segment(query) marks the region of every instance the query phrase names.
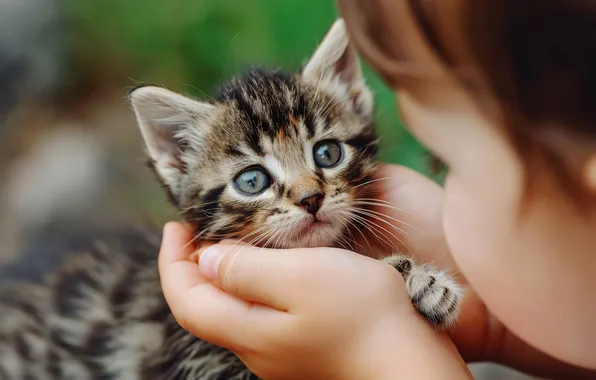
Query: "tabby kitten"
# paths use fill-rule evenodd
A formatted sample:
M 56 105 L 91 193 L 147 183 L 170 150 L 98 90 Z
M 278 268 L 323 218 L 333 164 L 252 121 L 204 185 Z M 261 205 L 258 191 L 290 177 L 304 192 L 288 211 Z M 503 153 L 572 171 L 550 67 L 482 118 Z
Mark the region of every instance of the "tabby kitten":
M 350 235 L 346 227 L 355 219 L 351 209 L 358 198 L 364 196 L 375 173 L 376 139 L 372 121 L 373 101 L 371 92 L 364 82 L 358 57 L 347 38 L 343 23 L 338 20 L 300 74 L 291 75 L 278 71 L 251 70 L 221 87 L 218 99 L 210 103 L 197 101 L 157 87 L 141 87 L 130 92 L 130 99 L 155 173 L 184 218 L 196 226 L 200 239 L 241 238 L 250 243 L 270 247 L 309 247 L 338 245 Z M 160 235 L 156 233 L 131 233 L 103 240 L 83 252 L 76 252 L 45 286 L 14 286 L 0 293 L 0 379 L 249 379 L 256 378 L 232 353 L 191 336 L 176 324 L 162 296 L 156 262 Z M 460 292 L 458 286 L 444 274 L 429 267 L 416 265 L 411 259 L 398 255 L 387 259 L 405 278 L 414 307 L 434 325 L 447 326 L 456 319 Z

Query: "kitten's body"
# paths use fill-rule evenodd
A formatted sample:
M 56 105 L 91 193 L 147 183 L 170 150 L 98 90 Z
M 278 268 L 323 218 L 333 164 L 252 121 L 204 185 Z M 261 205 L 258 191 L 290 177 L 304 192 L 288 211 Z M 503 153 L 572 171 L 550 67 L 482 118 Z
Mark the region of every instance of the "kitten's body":
M 251 243 L 271 247 L 307 247 L 340 245 L 348 236 L 347 226 L 356 218 L 355 208 L 366 194 L 367 184 L 374 177 L 376 144 L 372 120 L 372 95 L 364 83 L 357 58 L 347 41 L 342 22 L 337 22 L 301 74 L 288 75 L 281 72 L 252 70 L 222 87 L 219 99 L 210 104 L 198 102 L 159 88 L 145 87 L 132 90 L 131 99 L 151 160 L 151 165 L 184 218 L 195 225 L 204 239 L 241 238 Z M 131 234 L 104 240 L 82 252 L 75 252 L 45 286 L 6 288 L 0 297 L 0 379 L 246 379 L 254 377 L 232 353 L 190 336 L 176 324 L 162 296 L 156 264 L 159 237 L 158 233 Z M 434 324 L 445 325 L 456 319 L 459 296 L 457 286 L 443 274 L 431 268 L 417 265 L 404 256 L 395 256 L 386 260 L 404 276 L 415 307 Z
M 48 281 L 47 286 L 33 285 L 6 286 L 0 294 L 0 379 L 70 379 L 74 380 L 109 379 L 222 379 L 250 379 L 252 375 L 232 353 L 195 338 L 187 333 L 175 322 L 161 294 L 156 259 L 160 236 L 157 231 L 129 231 L 72 253 L 61 270 Z

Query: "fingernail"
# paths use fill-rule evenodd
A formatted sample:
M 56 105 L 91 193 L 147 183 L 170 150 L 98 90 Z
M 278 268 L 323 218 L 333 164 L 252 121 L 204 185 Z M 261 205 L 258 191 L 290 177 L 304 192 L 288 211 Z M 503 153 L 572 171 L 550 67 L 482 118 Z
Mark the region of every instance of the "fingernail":
M 210 280 L 216 279 L 219 265 L 226 251 L 223 246 L 214 245 L 207 248 L 202 254 L 199 259 L 199 269 L 201 274 L 206 278 Z

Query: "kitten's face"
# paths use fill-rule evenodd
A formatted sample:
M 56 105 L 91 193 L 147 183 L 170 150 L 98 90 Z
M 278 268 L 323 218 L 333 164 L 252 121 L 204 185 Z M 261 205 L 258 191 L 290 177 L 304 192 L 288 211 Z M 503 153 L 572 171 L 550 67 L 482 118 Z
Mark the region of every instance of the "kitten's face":
M 219 98 L 212 104 L 198 102 L 159 88 L 143 87 L 133 91 L 131 97 L 155 170 L 186 219 L 196 224 L 204 239 L 241 238 L 250 243 L 264 246 L 291 247 L 331 246 L 339 242 L 356 215 L 352 212 L 353 202 L 364 193 L 365 183 L 371 180 L 375 165 L 376 144 L 372 121 L 372 97 L 362 78 L 358 58 L 347 41 L 343 24 L 340 20 L 334 26 L 303 71 L 293 76 L 282 73 L 253 70 L 221 87 Z

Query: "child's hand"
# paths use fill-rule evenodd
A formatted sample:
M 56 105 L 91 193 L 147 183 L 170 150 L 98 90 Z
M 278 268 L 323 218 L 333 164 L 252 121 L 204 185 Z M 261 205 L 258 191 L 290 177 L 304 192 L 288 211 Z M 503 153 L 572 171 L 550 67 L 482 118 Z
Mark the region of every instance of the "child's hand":
M 190 259 L 192 248 L 183 249 L 192 236 L 180 223 L 166 226 L 160 259 L 160 270 L 164 293 L 174 315 L 182 326 L 198 337 L 232 350 L 258 375 L 266 379 L 391 379 L 396 378 L 455 379 L 470 377 L 466 367 L 448 339 L 433 330 L 428 323 L 415 312 L 408 297 L 403 280 L 394 268 L 381 262 L 339 249 L 306 249 L 276 250 L 220 244 L 211 247 L 202 255 L 199 267 Z

